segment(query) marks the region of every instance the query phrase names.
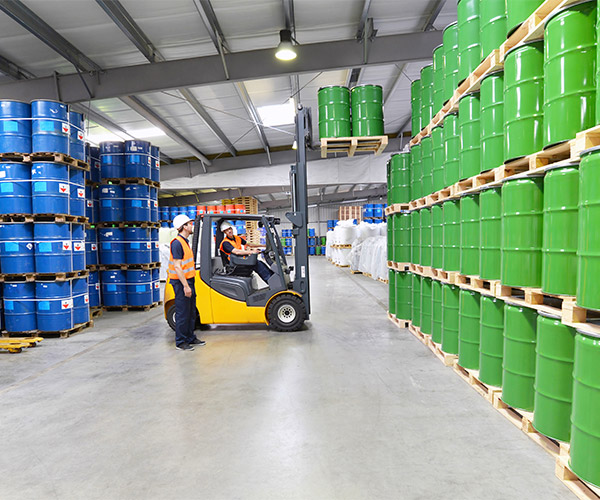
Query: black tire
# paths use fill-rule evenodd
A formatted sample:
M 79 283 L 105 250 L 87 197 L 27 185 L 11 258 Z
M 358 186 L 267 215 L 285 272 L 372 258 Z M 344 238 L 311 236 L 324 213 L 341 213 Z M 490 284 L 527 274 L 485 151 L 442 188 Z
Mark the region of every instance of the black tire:
M 276 331 L 287 332 L 298 331 L 304 323 L 306 314 L 306 310 L 302 299 L 292 294 L 285 294 L 275 297 L 268 306 L 267 317 L 270 327 Z
M 174 303 L 168 311 L 166 319 L 168 324 L 174 332 L 176 330 L 175 309 Z M 196 320 L 195 329 L 202 330 L 207 330 L 210 326 L 203 324 L 201 324 L 199 315 L 196 310 Z

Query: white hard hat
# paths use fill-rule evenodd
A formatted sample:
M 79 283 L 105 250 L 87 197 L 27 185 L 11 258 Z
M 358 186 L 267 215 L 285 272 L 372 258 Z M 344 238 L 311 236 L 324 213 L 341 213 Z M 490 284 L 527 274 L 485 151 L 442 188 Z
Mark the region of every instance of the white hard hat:
M 222 233 L 228 229 L 233 229 L 233 227 L 231 223 L 227 221 L 226 221 L 222 223 L 220 227 Z
M 173 223 L 173 228 L 178 230 L 187 223 L 191 221 L 193 221 L 185 214 L 179 214 L 174 218 Z

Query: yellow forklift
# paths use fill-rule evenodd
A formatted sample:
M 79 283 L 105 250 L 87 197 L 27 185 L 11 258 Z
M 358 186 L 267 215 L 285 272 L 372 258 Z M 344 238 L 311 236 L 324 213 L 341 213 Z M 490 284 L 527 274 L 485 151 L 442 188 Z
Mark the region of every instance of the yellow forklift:
M 292 199 L 292 211 L 286 213 L 286 218 L 292 223 L 294 244 L 294 266 L 288 266 L 277 228 L 280 219 L 267 215 L 238 214 L 233 215 L 204 214 L 196 217 L 191 250 L 196 257 L 196 272 L 195 285 L 198 323 L 200 328 L 213 324 L 264 324 L 275 330 L 288 332 L 300 330 L 310 314 L 310 301 L 307 220 L 308 209 L 307 190 L 306 146 L 311 144 L 311 116 L 309 108 L 299 107 L 296 117 L 296 138 L 298 146 L 295 165 L 291 166 L 290 175 Z M 219 248 L 224 236 L 221 230 L 221 223 L 240 221 L 257 222 L 258 226 L 265 229 L 265 248 L 261 253 L 264 261 L 274 274 L 269 280 L 266 287 L 256 286 L 251 274 L 258 255 L 241 256 L 231 255 L 229 261 L 220 254 Z M 175 304 L 173 288 L 167 279 L 164 300 L 164 314 L 169 325 L 175 330 Z M 216 234 L 213 239 L 213 223 L 216 223 Z

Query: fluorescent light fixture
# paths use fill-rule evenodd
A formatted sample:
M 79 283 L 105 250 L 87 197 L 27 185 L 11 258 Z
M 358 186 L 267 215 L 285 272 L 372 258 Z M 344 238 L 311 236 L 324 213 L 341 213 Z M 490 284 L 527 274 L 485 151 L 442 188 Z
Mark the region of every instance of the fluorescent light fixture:
M 298 141 L 294 140 L 292 147 L 293 150 L 297 150 L 298 146 L 297 147 L 297 142 Z
M 134 130 L 127 130 L 128 134 L 138 139 L 144 139 L 162 136 L 166 135 L 164 131 L 157 127 L 150 127 L 150 128 Z
M 121 141 L 125 139 L 115 134 L 105 130 L 98 130 L 98 133 L 89 132 L 86 137 L 86 140 L 91 143 L 97 145 L 102 142 L 111 141 Z
M 280 30 L 280 42 L 278 46 L 275 54 L 276 58 L 280 60 L 287 61 L 295 59 L 297 55 L 292 42 L 291 30 Z
M 294 124 L 295 118 L 295 109 L 293 100 L 289 99 L 286 103 L 277 105 L 262 106 L 257 108 L 258 113 L 264 125 L 269 126 L 277 126 Z

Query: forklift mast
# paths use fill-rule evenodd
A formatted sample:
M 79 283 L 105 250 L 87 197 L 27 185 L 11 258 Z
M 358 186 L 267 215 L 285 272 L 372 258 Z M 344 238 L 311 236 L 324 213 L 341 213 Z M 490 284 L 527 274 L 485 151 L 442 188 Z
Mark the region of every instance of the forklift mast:
M 306 146 L 312 144 L 312 122 L 310 108 L 305 108 L 300 105 L 296 113 L 295 136 L 297 145 L 296 156 L 296 165 L 291 165 L 290 174 L 291 195 L 292 203 L 292 211 L 285 214 L 287 218 L 293 225 L 292 234 L 294 235 L 295 275 L 292 289 L 302 295 L 307 314 L 311 313 L 310 304 L 309 268 L 308 239 L 308 198 L 307 179 Z

